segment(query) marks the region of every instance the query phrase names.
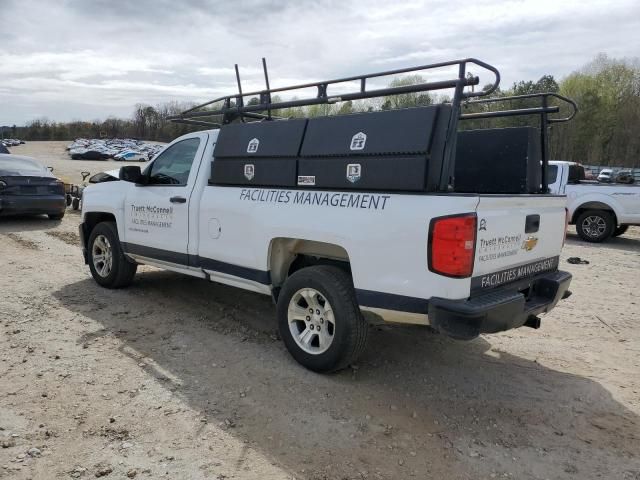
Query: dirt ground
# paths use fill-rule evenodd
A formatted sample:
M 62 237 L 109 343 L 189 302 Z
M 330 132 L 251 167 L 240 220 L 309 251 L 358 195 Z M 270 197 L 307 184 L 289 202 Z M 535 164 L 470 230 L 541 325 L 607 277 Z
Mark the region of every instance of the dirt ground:
M 82 262 L 77 235 L 78 213 L 70 211 L 60 223 L 43 218 L 0 219 L 0 478 L 31 479 L 89 478 L 254 479 L 595 479 L 640 480 L 640 299 L 640 227 L 602 245 L 585 244 L 570 233 L 560 266 L 573 273 L 572 296 L 544 318 L 540 330 L 521 329 L 461 343 L 416 327 L 375 327 L 367 351 L 356 367 L 331 375 L 316 375 L 295 364 L 277 337 L 275 314 L 269 298 L 143 266 L 130 289 L 114 291 L 99 288 Z M 41 157 L 57 171 L 76 175 L 89 163 L 92 171 L 113 168 L 106 162 L 74 162 L 65 157 L 62 142 L 30 143 L 13 151 Z M 574 255 L 590 261 L 588 265 L 570 265 L 565 260 Z

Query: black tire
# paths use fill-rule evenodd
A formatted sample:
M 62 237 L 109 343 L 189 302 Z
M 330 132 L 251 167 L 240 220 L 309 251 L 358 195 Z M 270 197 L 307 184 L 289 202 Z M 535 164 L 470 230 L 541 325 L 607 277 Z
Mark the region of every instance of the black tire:
M 616 226 L 616 223 L 613 216 L 610 212 L 603 210 L 588 210 L 581 213 L 578 217 L 576 223 L 576 230 L 579 236 L 584 240 L 588 242 L 597 243 L 604 241 L 612 235 Z
M 48 214 L 48 218 L 51 220 L 55 220 L 57 221 L 62 220 L 65 214 L 64 210 L 63 212 L 58 213 L 54 213 Z
M 628 230 L 629 226 L 630 225 L 619 225 L 614 231 L 612 235 L 613 237 L 617 237 L 623 235 Z
M 72 203 L 72 209 L 75 210 L 79 210 L 80 206 L 80 199 L 76 197 L 77 198 L 73 198 Z
M 71 205 L 72 201 L 72 198 L 70 194 L 66 194 L 65 198 L 67 207 Z
M 132 281 L 137 269 L 137 264 L 131 262 L 124 256 L 118 236 L 116 224 L 113 222 L 102 222 L 95 226 L 90 235 L 87 246 L 88 263 L 94 280 L 101 286 L 113 289 L 127 287 Z M 102 250 L 95 245 L 97 240 L 104 241 L 105 237 L 111 250 L 111 267 L 108 272 L 99 273 L 96 264 L 100 266 L 100 262 L 95 262 L 94 255 L 98 255 Z
M 279 294 L 277 306 L 277 311 L 280 334 L 289 352 L 303 366 L 313 371 L 323 373 L 335 371 L 345 368 L 355 361 L 365 349 L 369 328 L 358 306 L 352 281 L 348 273 L 338 267 L 321 265 L 304 268 L 296 272 L 287 279 Z M 300 346 L 294 338 L 289 324 L 288 309 L 293 298 L 303 289 L 314 289 L 330 304 L 334 320 L 332 339 L 326 351 L 319 353 L 309 353 Z M 329 334 L 329 319 L 324 326 Z

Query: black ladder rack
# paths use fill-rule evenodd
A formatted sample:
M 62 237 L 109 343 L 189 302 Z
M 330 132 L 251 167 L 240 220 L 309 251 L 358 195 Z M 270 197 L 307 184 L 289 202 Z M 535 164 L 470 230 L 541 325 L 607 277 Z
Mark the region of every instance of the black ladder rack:
M 278 109 L 325 104 L 332 104 L 340 102 L 401 94 L 449 89 L 455 89 L 452 102 L 458 106 L 463 99 L 489 95 L 499 87 L 500 75 L 496 68 L 482 61 L 472 58 L 437 63 L 323 81 L 276 88 L 270 88 L 265 58 L 262 59 L 266 86 L 264 90 L 243 93 L 241 85 L 238 66 L 235 65 L 238 93 L 220 97 L 196 106 L 177 115 L 169 117 L 170 120 L 188 123 L 192 120 L 223 115 L 223 125 L 237 119 L 272 119 L 270 111 Z M 367 86 L 367 80 L 393 76 L 399 74 L 444 68 L 458 65 L 458 74 L 457 78 L 431 82 L 426 82 L 410 85 L 369 90 Z M 479 77 L 468 74 L 467 65 L 471 64 L 494 73 L 494 81 L 487 90 L 475 91 L 464 91 L 465 87 L 478 85 L 480 81 Z M 317 88 L 317 96 L 308 98 L 273 102 L 272 95 L 278 93 L 294 93 L 300 89 Z M 359 91 L 331 95 L 329 91 L 331 86 L 348 82 L 360 82 Z M 244 97 L 256 97 L 260 98 L 257 104 L 245 104 Z M 217 103 L 222 103 L 221 107 L 203 110 L 204 108 Z M 211 126 L 219 126 L 219 123 L 205 122 Z M 267 115 L 260 113 L 266 111 Z
M 181 113 L 167 118 L 175 122 L 214 128 L 221 125 L 204 118 L 222 116 L 222 124 L 228 124 L 235 120 L 273 120 L 271 110 L 325 104 L 410 93 L 454 89 L 454 93 L 451 100 L 452 110 L 446 136 L 441 177 L 439 181 L 438 191 L 450 191 L 451 187 L 455 150 L 455 139 L 462 100 L 489 95 L 498 88 L 500 80 L 499 71 L 493 66 L 474 58 L 469 58 L 341 78 L 337 79 L 277 88 L 270 88 L 265 58 L 262 59 L 266 86 L 265 90 L 243 93 L 241 85 L 239 72 L 237 64 L 235 67 L 238 90 L 237 94 L 220 97 L 196 106 Z M 367 89 L 367 82 L 372 79 L 387 78 L 400 74 L 425 71 L 457 66 L 458 72 L 457 77 L 444 80 L 420 83 L 412 85 L 373 89 Z M 470 64 L 493 73 L 494 79 L 487 89 L 466 91 L 465 87 L 473 87 L 480 84 L 480 78 L 467 71 Z M 272 102 L 272 95 L 276 93 L 292 93 L 309 88 L 317 88 L 316 97 Z M 358 91 L 333 95 L 329 91 L 330 87 L 347 82 L 359 82 L 360 86 Z M 244 97 L 259 97 L 258 104 L 245 104 Z M 222 107 L 207 109 L 204 108 L 222 102 Z

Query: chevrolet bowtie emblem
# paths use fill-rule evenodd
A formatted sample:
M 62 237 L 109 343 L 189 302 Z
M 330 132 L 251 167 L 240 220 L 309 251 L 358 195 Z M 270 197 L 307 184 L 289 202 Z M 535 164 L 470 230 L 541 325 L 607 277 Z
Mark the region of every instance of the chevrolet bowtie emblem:
M 522 245 L 522 249 L 526 251 L 530 251 L 533 250 L 536 246 L 538 242 L 538 238 L 536 237 L 530 236 L 524 241 Z

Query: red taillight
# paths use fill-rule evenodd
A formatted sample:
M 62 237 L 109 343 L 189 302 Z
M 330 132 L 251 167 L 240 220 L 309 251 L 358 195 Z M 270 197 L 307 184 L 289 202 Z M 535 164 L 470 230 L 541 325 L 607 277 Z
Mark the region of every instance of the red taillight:
M 429 269 L 436 273 L 448 276 L 461 278 L 471 276 L 473 269 L 476 238 L 476 214 L 474 213 L 432 219 L 430 226 L 428 254 Z

